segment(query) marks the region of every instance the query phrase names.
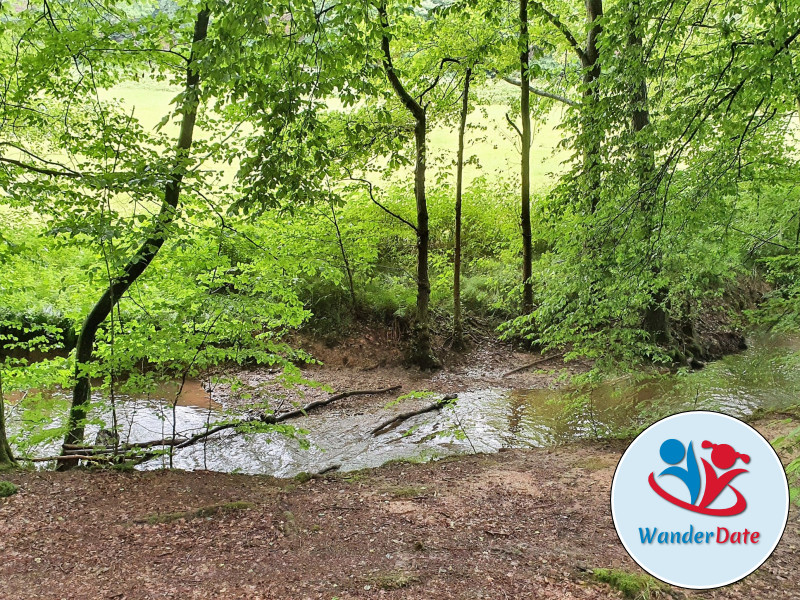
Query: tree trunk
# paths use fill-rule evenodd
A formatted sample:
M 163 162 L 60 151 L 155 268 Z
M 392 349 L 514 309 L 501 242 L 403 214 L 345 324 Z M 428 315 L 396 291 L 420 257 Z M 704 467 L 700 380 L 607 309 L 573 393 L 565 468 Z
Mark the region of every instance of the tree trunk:
M 654 226 L 655 170 L 655 155 L 652 147 L 641 134 L 650 124 L 647 81 L 641 27 L 641 5 L 639 0 L 633 0 L 630 9 L 628 48 L 631 58 L 630 72 L 632 76 L 631 87 L 632 112 L 631 116 L 632 132 L 634 139 L 634 166 L 639 187 L 640 203 L 645 229 L 644 234 L 646 241 L 652 235 Z M 655 343 L 666 346 L 670 343 L 671 337 L 669 314 L 667 309 L 668 289 L 662 285 L 655 291 L 646 308 L 643 320 L 643 326 Z M 651 274 L 654 279 L 659 279 L 662 268 L 661 252 L 655 252 L 652 259 Z
M 461 311 L 460 286 L 461 280 L 461 240 L 462 218 L 462 199 L 465 131 L 469 107 L 469 93 L 472 70 L 468 67 L 465 72 L 462 96 L 462 106 L 460 118 L 458 137 L 458 147 L 456 171 L 455 233 L 454 254 L 454 281 L 453 285 L 454 307 L 453 347 L 457 349 L 463 349 L 464 345 Z
M 630 8 L 628 51 L 631 57 L 631 70 L 632 128 L 634 136 L 634 145 L 636 172 L 640 187 L 642 192 L 649 192 L 655 170 L 655 158 L 652 146 L 642 139 L 641 132 L 650 125 L 650 120 L 646 71 L 646 66 L 644 61 L 643 44 L 641 28 L 641 6 L 639 0 L 633 0 Z
M 417 303 L 416 318 L 410 358 L 412 362 L 422 368 L 435 368 L 440 366 L 432 351 L 429 318 L 430 285 L 428 267 L 429 239 L 429 221 L 426 196 L 426 148 L 427 126 L 426 110 L 408 92 L 399 79 L 393 67 L 390 44 L 388 16 L 385 1 L 378 6 L 382 34 L 383 66 L 392 88 L 404 106 L 411 114 L 415 121 L 415 192 L 417 219 L 416 231 L 417 239 Z
M 583 105 L 581 109 L 583 122 L 582 141 L 584 148 L 584 170 L 585 188 L 591 213 L 595 213 L 600 197 L 600 157 L 602 137 L 595 112 L 599 95 L 597 83 L 601 73 L 601 67 L 599 59 L 598 39 L 602 32 L 602 28 L 598 21 L 603 15 L 603 9 L 602 0 L 584 0 L 587 14 L 588 32 L 585 51 L 581 55 L 582 66 L 584 70 L 583 81 Z
M 16 465 L 13 454 L 7 439 L 6 428 L 4 398 L 2 383 L 2 375 L 0 375 L 0 471 L 12 468 Z
M 344 245 L 335 210 L 334 202 L 331 198 L 330 203 L 332 218 L 332 222 L 336 232 L 337 240 L 346 274 L 348 278 L 349 289 L 351 302 L 351 312 L 355 314 L 357 306 L 352 269 Z
M 519 10 L 520 24 L 520 42 L 521 102 L 520 106 L 522 123 L 521 136 L 521 224 L 523 248 L 523 289 L 522 312 L 528 315 L 532 310 L 533 306 L 532 271 L 532 237 L 530 213 L 530 158 L 531 136 L 530 101 L 530 77 L 529 66 L 530 48 L 528 28 L 528 0 L 520 0 Z
M 75 364 L 75 384 L 69 418 L 65 444 L 78 444 L 83 442 L 85 421 L 91 394 L 91 383 L 87 368 L 93 359 L 93 352 L 97 331 L 124 294 L 156 257 L 168 234 L 168 228 L 177 215 L 185 164 L 191 147 L 197 114 L 199 73 L 192 69 L 192 58 L 190 57 L 183 104 L 183 115 L 176 152 L 175 166 L 164 190 L 164 196 L 159 214 L 155 217 L 152 233 L 126 265 L 121 276 L 113 280 L 89 313 L 84 322 L 77 342 Z M 198 15 L 194 28 L 193 45 L 207 37 L 209 12 L 204 8 Z M 78 465 L 77 459 L 60 462 L 59 470 L 67 470 Z

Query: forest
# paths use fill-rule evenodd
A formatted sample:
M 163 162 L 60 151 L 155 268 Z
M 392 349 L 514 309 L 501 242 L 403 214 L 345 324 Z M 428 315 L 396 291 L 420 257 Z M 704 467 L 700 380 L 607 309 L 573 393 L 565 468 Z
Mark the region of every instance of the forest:
M 229 471 L 310 479 L 345 476 L 352 469 L 517 448 L 625 441 L 666 415 L 697 407 L 752 420 L 780 419 L 764 433 L 781 450 L 795 503 L 800 492 L 800 411 L 800 154 L 800 3 L 796 0 L 584 0 L 235 0 L 1 0 L 0 22 L 0 472 L 12 481 L 48 471 L 100 473 L 98 483 L 152 469 Z M 399 599 L 419 581 L 360 580 L 357 590 L 395 590 Z M 612 574 L 597 579 L 626 593 Z M 528 468 L 536 458 L 513 455 Z

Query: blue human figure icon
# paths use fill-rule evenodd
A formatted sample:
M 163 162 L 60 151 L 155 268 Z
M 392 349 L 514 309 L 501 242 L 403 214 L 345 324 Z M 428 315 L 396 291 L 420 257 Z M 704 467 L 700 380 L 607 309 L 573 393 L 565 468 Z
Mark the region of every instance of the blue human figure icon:
M 660 457 L 668 464 L 673 465 L 661 472 L 659 476 L 668 475 L 676 476 L 684 482 L 688 489 L 690 494 L 690 502 L 693 506 L 699 496 L 701 485 L 701 480 L 699 467 L 697 462 L 692 443 L 690 441 L 687 451 L 684 447 L 683 443 L 676 439 L 668 439 L 661 444 L 660 451 Z M 686 456 L 686 468 L 677 466 Z

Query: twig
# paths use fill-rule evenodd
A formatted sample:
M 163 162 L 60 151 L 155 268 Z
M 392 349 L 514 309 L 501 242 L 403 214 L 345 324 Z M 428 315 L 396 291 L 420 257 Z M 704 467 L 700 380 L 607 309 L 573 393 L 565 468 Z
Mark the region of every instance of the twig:
M 416 410 L 399 414 L 385 421 L 371 431 L 371 435 L 375 436 L 384 433 L 400 424 L 402 422 L 415 416 L 438 410 L 444 407 L 450 401 L 456 398 L 457 394 L 449 394 L 434 402 Z
M 527 369 L 542 363 L 558 358 L 563 357 L 565 353 L 561 352 L 556 354 L 546 357 L 538 359 L 534 361 L 521 366 L 504 373 L 501 377 L 505 377 L 510 375 Z

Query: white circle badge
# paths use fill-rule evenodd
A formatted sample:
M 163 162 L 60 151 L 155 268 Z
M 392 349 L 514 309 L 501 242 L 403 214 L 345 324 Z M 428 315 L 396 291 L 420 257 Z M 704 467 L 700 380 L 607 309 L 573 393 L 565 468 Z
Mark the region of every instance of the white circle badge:
M 782 535 L 788 518 L 789 490 L 783 466 L 770 444 L 754 429 L 735 418 L 715 412 L 693 411 L 670 416 L 650 426 L 631 443 L 620 460 L 613 479 L 611 493 L 612 516 L 617 533 L 628 554 L 648 573 L 669 584 L 690 589 L 708 589 L 728 585 L 752 573 L 771 555 Z

